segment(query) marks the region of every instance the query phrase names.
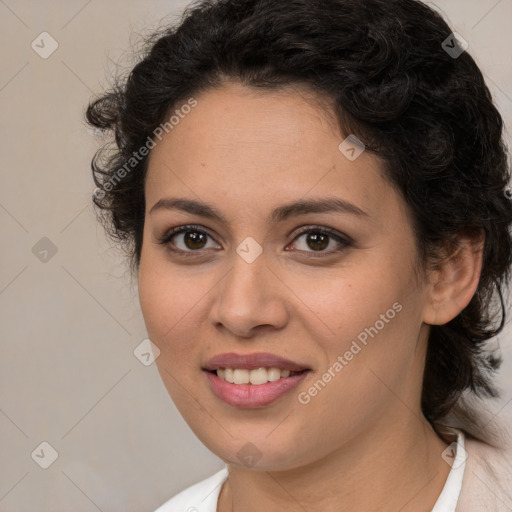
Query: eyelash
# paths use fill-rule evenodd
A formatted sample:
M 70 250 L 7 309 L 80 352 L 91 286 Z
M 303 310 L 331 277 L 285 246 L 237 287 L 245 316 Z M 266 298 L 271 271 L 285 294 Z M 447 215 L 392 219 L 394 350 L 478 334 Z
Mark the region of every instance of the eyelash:
M 317 233 L 327 235 L 342 245 L 336 249 L 325 252 L 320 250 L 316 255 L 314 251 L 299 251 L 307 257 L 314 258 L 326 257 L 343 251 L 354 243 L 347 237 L 342 237 L 331 229 L 318 226 L 307 226 L 300 229 L 292 241 L 292 243 L 302 235 L 310 233 Z M 172 249 L 169 244 L 172 238 L 177 235 L 189 231 L 197 232 L 205 235 L 213 239 L 204 229 L 196 225 L 185 225 L 173 228 L 164 234 L 158 241 L 159 244 L 167 246 L 170 251 L 187 257 L 191 256 L 195 256 L 202 251 L 201 249 L 195 250 L 189 250 L 185 251 L 180 249 Z

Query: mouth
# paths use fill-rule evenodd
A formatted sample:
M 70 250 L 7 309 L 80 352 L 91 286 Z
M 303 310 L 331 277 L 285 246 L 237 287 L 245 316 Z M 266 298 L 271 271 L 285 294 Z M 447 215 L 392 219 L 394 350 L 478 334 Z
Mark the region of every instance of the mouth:
M 216 396 L 229 405 L 239 408 L 257 408 L 266 406 L 285 396 L 303 380 L 312 370 L 304 365 L 276 355 L 265 353 L 243 354 L 228 353 L 215 356 L 202 368 L 206 376 L 211 389 Z

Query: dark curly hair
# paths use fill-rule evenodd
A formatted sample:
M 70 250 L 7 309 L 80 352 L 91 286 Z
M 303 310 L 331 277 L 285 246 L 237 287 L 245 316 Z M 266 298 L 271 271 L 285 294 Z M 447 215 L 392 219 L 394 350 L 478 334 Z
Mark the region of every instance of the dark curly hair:
M 132 270 L 139 269 L 145 212 L 144 183 L 148 157 L 139 150 L 153 142 L 174 109 L 192 96 L 233 79 L 255 88 L 275 89 L 297 84 L 309 87 L 332 102 L 341 133 L 354 134 L 385 163 L 385 178 L 402 193 L 410 212 L 422 268 L 428 261 L 440 261 L 441 248 L 451 247 L 463 233 L 484 234 L 483 266 L 478 288 L 467 308 L 445 325 L 431 327 L 427 353 L 422 396 L 422 413 L 433 424 L 448 414 L 466 390 L 481 398 L 499 396 L 491 377 L 501 361 L 484 343 L 503 329 L 506 310 L 504 296 L 512 262 L 510 178 L 506 148 L 503 139 L 503 122 L 476 62 L 452 35 L 452 30 L 438 13 L 417 0 L 203 0 L 187 7 L 180 22 L 151 36 L 145 51 L 126 79 L 117 78 L 116 86 L 89 104 L 86 116 L 90 125 L 114 134 L 116 142 L 100 149 L 91 162 L 96 188 L 93 200 L 99 217 L 110 236 L 128 251 Z

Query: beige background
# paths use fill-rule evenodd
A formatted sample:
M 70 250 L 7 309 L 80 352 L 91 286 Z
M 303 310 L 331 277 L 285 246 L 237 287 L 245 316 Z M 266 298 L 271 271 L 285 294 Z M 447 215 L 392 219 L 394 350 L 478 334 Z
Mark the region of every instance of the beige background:
M 0 222 L 2 233 L 2 264 L 0 270 L 0 323 L 2 331 L 0 382 L 0 511 L 150 512 L 176 492 L 221 468 L 224 464 L 195 438 L 174 407 L 162 385 L 154 365 L 145 367 L 132 353 L 146 335 L 138 303 L 135 282 L 131 283 L 122 256 L 106 241 L 100 226 L 95 221 L 90 200 L 93 187 L 88 164 L 98 144 L 83 123 L 83 112 L 90 96 L 106 87 L 117 62 L 127 66 L 131 61 L 130 50 L 138 41 L 137 34 L 146 33 L 159 26 L 163 17 L 180 13 L 187 1 L 0 0 L 0 35 L 3 52 L 0 67 L 1 159 Z M 512 0 L 437 0 L 437 5 L 446 13 L 453 26 L 470 43 L 470 51 L 484 69 L 490 87 L 509 127 L 512 121 L 512 71 L 510 63 Z M 511 326 L 497 339 L 507 362 L 500 378 L 506 394 L 490 408 L 501 418 L 512 418 L 512 371 Z M 46 30 L 60 46 L 45 60 L 31 48 L 31 42 Z M 50 455 L 49 448 L 36 448 L 45 440 L 59 453 L 55 462 L 45 471 L 30 456 L 43 463 Z M 49 242 L 42 239 L 46 236 L 58 251 L 44 262 L 32 252 L 49 248 Z

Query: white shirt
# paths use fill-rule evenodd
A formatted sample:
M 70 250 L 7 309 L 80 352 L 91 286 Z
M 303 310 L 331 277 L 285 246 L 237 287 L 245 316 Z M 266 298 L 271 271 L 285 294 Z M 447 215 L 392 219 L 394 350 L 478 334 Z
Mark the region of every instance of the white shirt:
M 217 504 L 221 488 L 228 476 L 228 470 L 227 466 L 215 474 L 185 489 L 158 508 L 155 512 L 217 512 Z M 465 436 L 463 432 L 457 429 L 452 429 L 457 436 L 456 441 L 445 450 L 443 458 L 451 465 L 451 469 L 441 493 L 431 512 L 456 512 L 456 507 L 461 490 L 466 466 L 467 453 L 465 449 Z

